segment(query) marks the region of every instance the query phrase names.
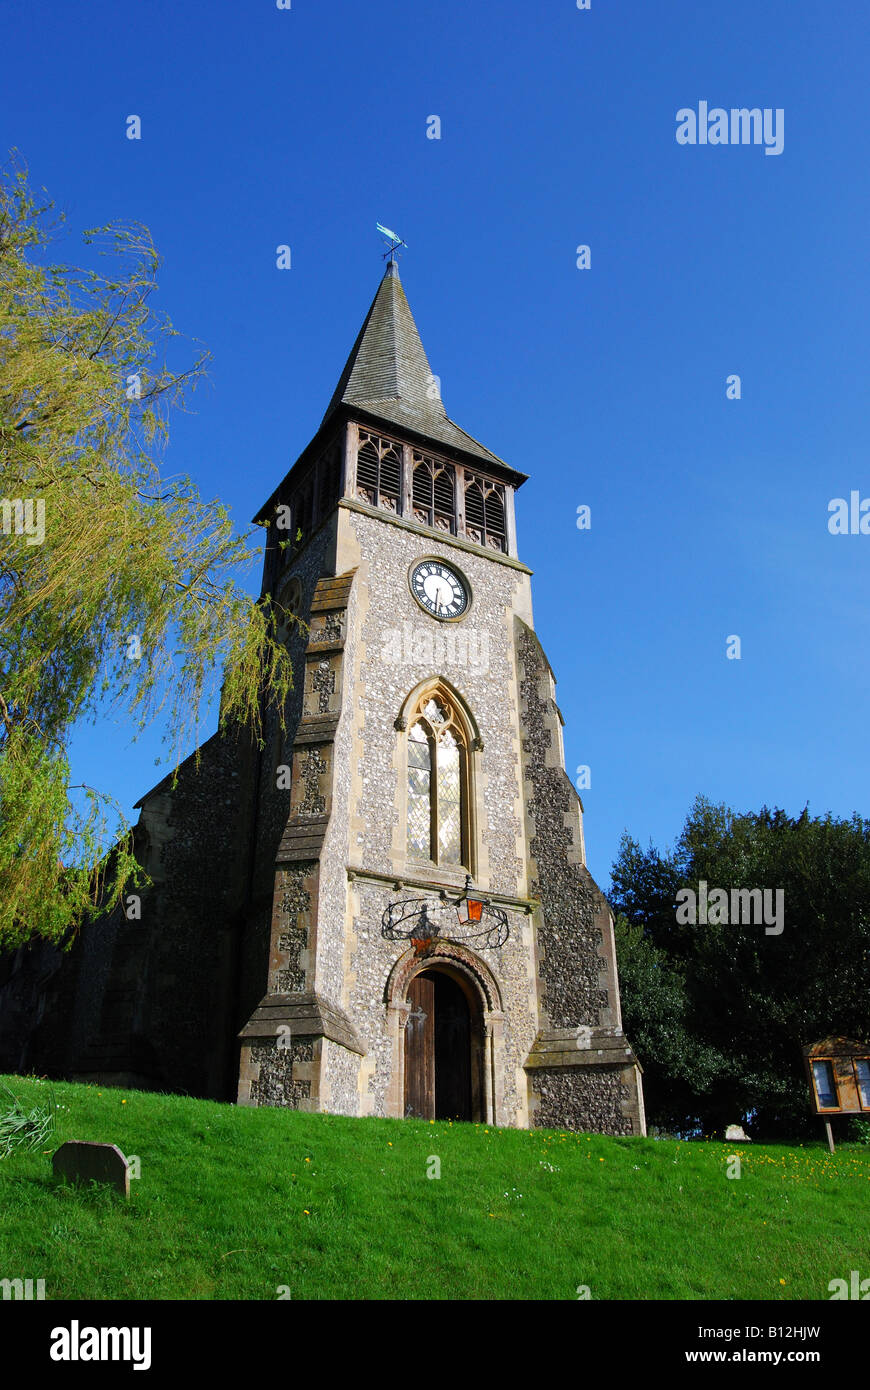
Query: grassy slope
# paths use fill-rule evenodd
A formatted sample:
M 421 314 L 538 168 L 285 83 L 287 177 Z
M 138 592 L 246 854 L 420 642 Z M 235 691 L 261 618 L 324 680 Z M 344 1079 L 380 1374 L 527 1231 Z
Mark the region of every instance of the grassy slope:
M 70 1188 L 53 1177 L 48 1154 L 16 1155 L 0 1162 L 0 1278 L 45 1278 L 47 1298 L 271 1299 L 286 1284 L 293 1299 L 342 1298 L 574 1299 L 578 1285 L 589 1285 L 593 1299 L 668 1298 L 828 1299 L 828 1281 L 855 1268 L 870 1276 L 870 1149 L 845 1145 L 832 1159 L 821 1146 L 790 1148 L 624 1139 L 467 1125 L 318 1116 L 272 1109 L 249 1110 L 179 1097 L 57 1084 L 58 1130 L 51 1149 L 67 1138 L 108 1141 L 141 1160 L 141 1180 L 132 1182 L 130 1203 L 105 1190 Z M 4 1078 L 27 1107 L 49 1096 L 45 1082 Z M 743 1155 L 741 1179 L 726 1179 L 726 1155 Z M 440 1157 L 441 1180 L 427 1179 L 427 1160 Z

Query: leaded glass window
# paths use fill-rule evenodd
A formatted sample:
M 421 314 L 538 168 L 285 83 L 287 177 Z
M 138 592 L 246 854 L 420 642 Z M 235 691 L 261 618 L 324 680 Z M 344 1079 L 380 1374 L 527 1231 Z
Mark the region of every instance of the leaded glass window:
M 431 835 L 432 747 L 423 725 L 418 722 L 410 731 L 408 743 L 408 849 L 413 855 L 428 858 L 430 853 Z
M 466 740 L 451 704 L 439 694 L 424 696 L 409 730 L 407 748 L 408 758 L 407 844 L 409 856 L 441 865 L 461 865 L 467 861 L 467 841 Z
M 460 747 L 449 729 L 438 744 L 437 772 L 438 841 L 438 862 L 446 864 L 460 864 L 462 859 L 461 786 Z

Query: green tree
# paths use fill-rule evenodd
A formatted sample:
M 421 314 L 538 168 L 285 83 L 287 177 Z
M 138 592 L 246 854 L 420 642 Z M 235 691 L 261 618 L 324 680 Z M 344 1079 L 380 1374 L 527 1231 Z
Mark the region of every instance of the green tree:
M 220 728 L 260 739 L 267 708 L 282 710 L 293 679 L 288 652 L 275 638 L 277 615 L 267 600 L 253 601 L 239 584 L 254 555 L 250 537 L 237 535 L 223 505 L 202 499 L 186 476 L 163 477 L 158 466 L 170 415 L 204 373 L 205 354 L 180 372 L 167 365 L 179 334 L 152 305 L 159 259 L 146 227 L 116 224 L 84 235 L 104 260 L 89 270 L 49 263 L 46 248 L 58 229 L 50 201 L 35 197 L 16 159 L 0 178 L 0 805 L 0 950 L 37 936 L 64 943 L 89 916 L 110 910 L 138 879 L 129 830 L 116 806 L 95 788 L 71 788 L 67 748 L 75 721 L 105 715 L 107 704 L 126 713 L 134 731 L 161 714 L 176 764 L 184 748 L 198 738 L 200 711 L 223 675 Z
M 856 815 L 849 819 L 790 817 L 780 810 L 741 814 L 697 798 L 674 850 L 664 856 L 652 847 L 646 852 L 625 835 L 613 871 L 614 903 L 626 922 L 617 935 L 626 1027 L 642 1060 L 651 1119 L 678 1128 L 702 1127 L 707 1132 L 751 1115 L 756 1133 L 769 1135 L 813 1132 L 800 1048 L 830 1033 L 867 1038 L 870 1023 L 870 823 Z M 748 921 L 679 925 L 676 896 L 681 887 L 698 891 L 702 879 L 711 889 L 766 889 L 783 894 L 783 928 L 780 934 Z
M 649 1120 L 660 1127 L 681 1132 L 694 1129 L 699 1125 L 696 1100 L 699 1078 L 696 1041 L 687 1026 L 688 1002 L 685 980 L 678 964 L 670 959 L 665 951 L 654 945 L 639 922 L 633 923 L 620 912 L 614 923 L 624 1028 L 642 1062 L 645 1105 Z

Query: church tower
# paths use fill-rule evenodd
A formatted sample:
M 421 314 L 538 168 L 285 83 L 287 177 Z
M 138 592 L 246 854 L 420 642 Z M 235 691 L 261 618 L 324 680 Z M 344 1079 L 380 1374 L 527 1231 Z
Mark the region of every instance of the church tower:
M 526 478 L 458 427 L 447 415 L 394 264 L 391 260 L 314 439 L 256 517 L 269 528 L 263 589 L 309 625 L 294 640 L 298 651 L 297 705 L 286 746 L 273 734 L 265 757 L 260 822 L 282 828 L 276 855 L 264 994 L 242 1029 L 238 1101 L 358 1115 L 453 1117 L 511 1126 L 543 1125 L 628 1134 L 645 1132 L 639 1066 L 622 1032 L 611 913 L 585 865 L 581 803 L 566 773 L 554 677 L 534 631 L 529 570 L 518 557 L 514 495 Z
M 526 478 L 453 423 L 446 413 L 392 259 L 315 436 L 255 518 L 267 528 L 263 591 L 294 616 L 284 627 L 296 674 L 284 727 L 268 721 L 262 748 L 248 738 L 217 734 L 141 799 L 134 847 L 152 882 L 129 921 L 123 909 L 85 928 L 68 953 L 40 943 L 0 963 L 0 1070 L 33 1071 L 75 1079 L 346 1115 L 453 1117 L 505 1126 L 552 1126 L 620 1134 L 644 1133 L 640 1069 L 622 1032 L 611 913 L 585 865 L 581 803 L 566 773 L 554 677 L 534 631 L 529 570 L 518 556 L 514 496 Z

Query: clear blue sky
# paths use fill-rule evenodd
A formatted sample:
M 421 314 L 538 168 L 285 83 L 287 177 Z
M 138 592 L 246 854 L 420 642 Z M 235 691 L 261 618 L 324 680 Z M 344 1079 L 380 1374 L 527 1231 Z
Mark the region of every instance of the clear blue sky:
M 696 792 L 748 808 L 868 813 L 868 536 L 830 536 L 828 500 L 870 490 L 868 460 L 868 10 L 804 0 L 732 0 L 727 4 L 594 0 L 588 13 L 571 0 L 448 0 L 436 5 L 297 0 L 284 12 L 271 0 L 4 6 L 3 148 L 18 145 L 33 175 L 68 213 L 70 234 L 117 217 L 149 225 L 164 258 L 160 307 L 215 354 L 210 383 L 176 424 L 167 466 L 190 475 L 245 525 L 315 430 L 382 272 L 376 219 L 398 229 L 409 244 L 401 275 L 449 415 L 530 478 L 518 497 L 520 556 L 533 568 L 536 624 L 557 676 L 569 771 L 588 763 L 592 786 L 584 795 L 589 866 L 604 887 L 623 827 L 643 843 L 673 841 Z M 75 738 L 75 776 L 111 790 L 127 809 L 158 777 L 159 731 L 132 746 L 122 723 L 108 722 Z M 784 109 L 784 149 L 677 145 L 676 111 L 699 105 Z M 292 246 L 292 271 L 275 269 L 275 247 Z M 742 400 L 725 400 L 728 374 L 741 374 Z M 129 113 L 142 117 L 142 141 L 124 137 Z M 577 244 L 592 246 L 591 270 L 575 268 Z M 742 637 L 742 660 L 725 659 L 728 635 Z M 576 510 L 591 505 L 592 530 L 577 531 Z M 441 117 L 442 140 L 426 139 L 426 118 Z

